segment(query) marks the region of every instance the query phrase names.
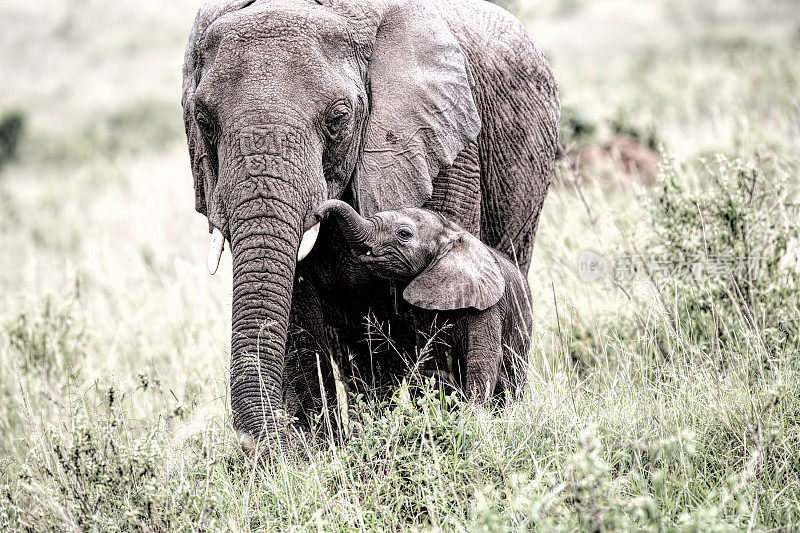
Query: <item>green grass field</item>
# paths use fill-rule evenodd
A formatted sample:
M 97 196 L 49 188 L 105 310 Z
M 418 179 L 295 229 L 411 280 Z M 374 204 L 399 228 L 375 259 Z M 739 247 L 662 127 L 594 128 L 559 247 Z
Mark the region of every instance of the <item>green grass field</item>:
M 535 327 L 529 386 L 520 402 L 492 412 L 466 405 L 423 382 L 413 394 L 401 387 L 391 399 L 351 398 L 351 439 L 325 438 L 308 442 L 296 457 L 277 455 L 263 468 L 248 462 L 231 424 L 227 399 L 230 319 L 230 256 L 212 279 L 205 270 L 207 224 L 193 209 L 192 183 L 180 116 L 180 69 L 184 45 L 198 2 L 71 1 L 5 4 L 0 10 L 0 315 L 0 529 L 4 530 L 505 530 L 788 531 L 800 527 L 800 258 L 797 193 L 800 164 L 800 9 L 795 0 L 561 0 L 521 1 L 512 7 L 547 51 L 562 90 L 564 151 L 540 223 L 530 277 Z M 622 133 L 664 154 L 655 185 L 627 169 L 617 152 L 583 165 L 577 154 L 600 149 Z M 588 284 L 578 262 L 587 249 L 605 258 L 610 271 L 639 256 L 644 264 L 630 277 L 623 268 Z M 320 415 L 323 429 L 336 423 Z

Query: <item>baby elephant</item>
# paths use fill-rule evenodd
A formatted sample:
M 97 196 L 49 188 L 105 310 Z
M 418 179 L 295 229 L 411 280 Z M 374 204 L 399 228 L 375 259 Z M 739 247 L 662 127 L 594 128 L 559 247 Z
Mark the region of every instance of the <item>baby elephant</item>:
M 430 318 L 434 311 L 452 324 L 453 357 L 467 370 L 461 382 L 471 400 L 481 403 L 505 391 L 516 394 L 525 380 L 531 323 L 528 284 L 515 264 L 454 223 L 434 212 L 419 208 L 406 208 L 378 213 L 366 219 L 357 214 L 351 206 L 339 200 L 330 200 L 321 204 L 317 211 L 318 218 L 334 217 L 358 260 L 365 268 L 378 277 L 396 282 L 403 290 L 403 298 L 414 307 L 414 317 L 418 324 Z

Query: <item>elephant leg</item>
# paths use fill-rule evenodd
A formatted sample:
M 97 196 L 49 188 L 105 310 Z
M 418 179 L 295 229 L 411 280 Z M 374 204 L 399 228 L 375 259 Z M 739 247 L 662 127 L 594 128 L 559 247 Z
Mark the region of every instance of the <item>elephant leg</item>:
M 524 315 L 521 320 L 510 321 L 504 326 L 503 339 L 510 339 L 503 347 L 503 359 L 500 380 L 501 389 L 510 393 L 512 397 L 518 397 L 526 381 L 529 367 L 530 332 L 531 324 L 529 315 Z
M 502 319 L 493 307 L 483 312 L 470 313 L 463 319 L 462 348 L 465 357 L 466 371 L 466 392 L 469 399 L 479 404 L 484 404 L 494 397 L 497 386 L 503 353 L 502 340 Z
M 337 350 L 337 345 L 331 343 L 328 329 L 325 325 L 322 300 L 316 287 L 301 274 L 295 280 L 290 321 L 290 331 L 284 375 L 284 384 L 287 390 L 284 394 L 287 410 L 307 425 L 311 425 L 312 417 L 327 405 L 328 409 L 336 409 L 334 372 L 331 362 L 335 362 L 339 369 L 345 366 L 347 359 L 346 355 Z

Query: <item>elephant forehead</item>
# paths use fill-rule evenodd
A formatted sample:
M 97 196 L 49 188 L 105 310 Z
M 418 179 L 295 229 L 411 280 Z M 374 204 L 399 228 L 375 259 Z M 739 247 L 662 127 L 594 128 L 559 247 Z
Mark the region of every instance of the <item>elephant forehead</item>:
M 241 97 L 248 100 L 271 97 L 284 98 L 294 95 L 299 98 L 329 100 L 331 95 L 352 99 L 355 95 L 354 82 L 360 81 L 358 59 L 347 23 L 343 18 L 324 10 L 321 6 L 287 5 L 281 2 L 256 5 L 220 18 L 205 33 L 200 46 L 198 93 L 209 100 L 211 105 L 216 101 L 226 101 L 233 97 Z
M 350 21 L 319 5 L 300 2 L 273 1 L 262 3 L 257 3 L 245 9 L 232 12 L 218 19 L 208 28 L 203 37 L 204 46 L 213 47 L 224 42 L 235 43 L 265 40 L 287 47 L 294 45 L 306 47 L 312 41 L 322 44 L 329 50 L 344 52 L 351 48 L 351 41 Z
M 441 226 L 438 215 L 424 209 L 418 208 L 402 208 L 400 209 L 386 211 L 376 214 L 376 217 L 390 227 L 396 227 L 404 224 L 422 229 L 432 229 Z
M 403 208 L 397 211 L 402 216 L 416 225 L 422 227 L 433 227 L 442 225 L 442 217 L 436 213 L 422 208 Z

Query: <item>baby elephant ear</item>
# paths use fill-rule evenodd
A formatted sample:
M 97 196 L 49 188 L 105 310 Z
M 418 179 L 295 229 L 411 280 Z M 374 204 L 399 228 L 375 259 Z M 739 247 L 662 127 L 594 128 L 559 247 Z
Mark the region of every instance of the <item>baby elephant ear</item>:
M 505 280 L 496 258 L 487 246 L 469 233 L 461 231 L 454 239 L 452 248 L 439 255 L 426 269 L 410 282 L 404 291 L 403 296 L 406 301 L 415 306 L 431 310 L 450 310 L 470 308 L 484 310 L 496 304 L 505 292 Z

